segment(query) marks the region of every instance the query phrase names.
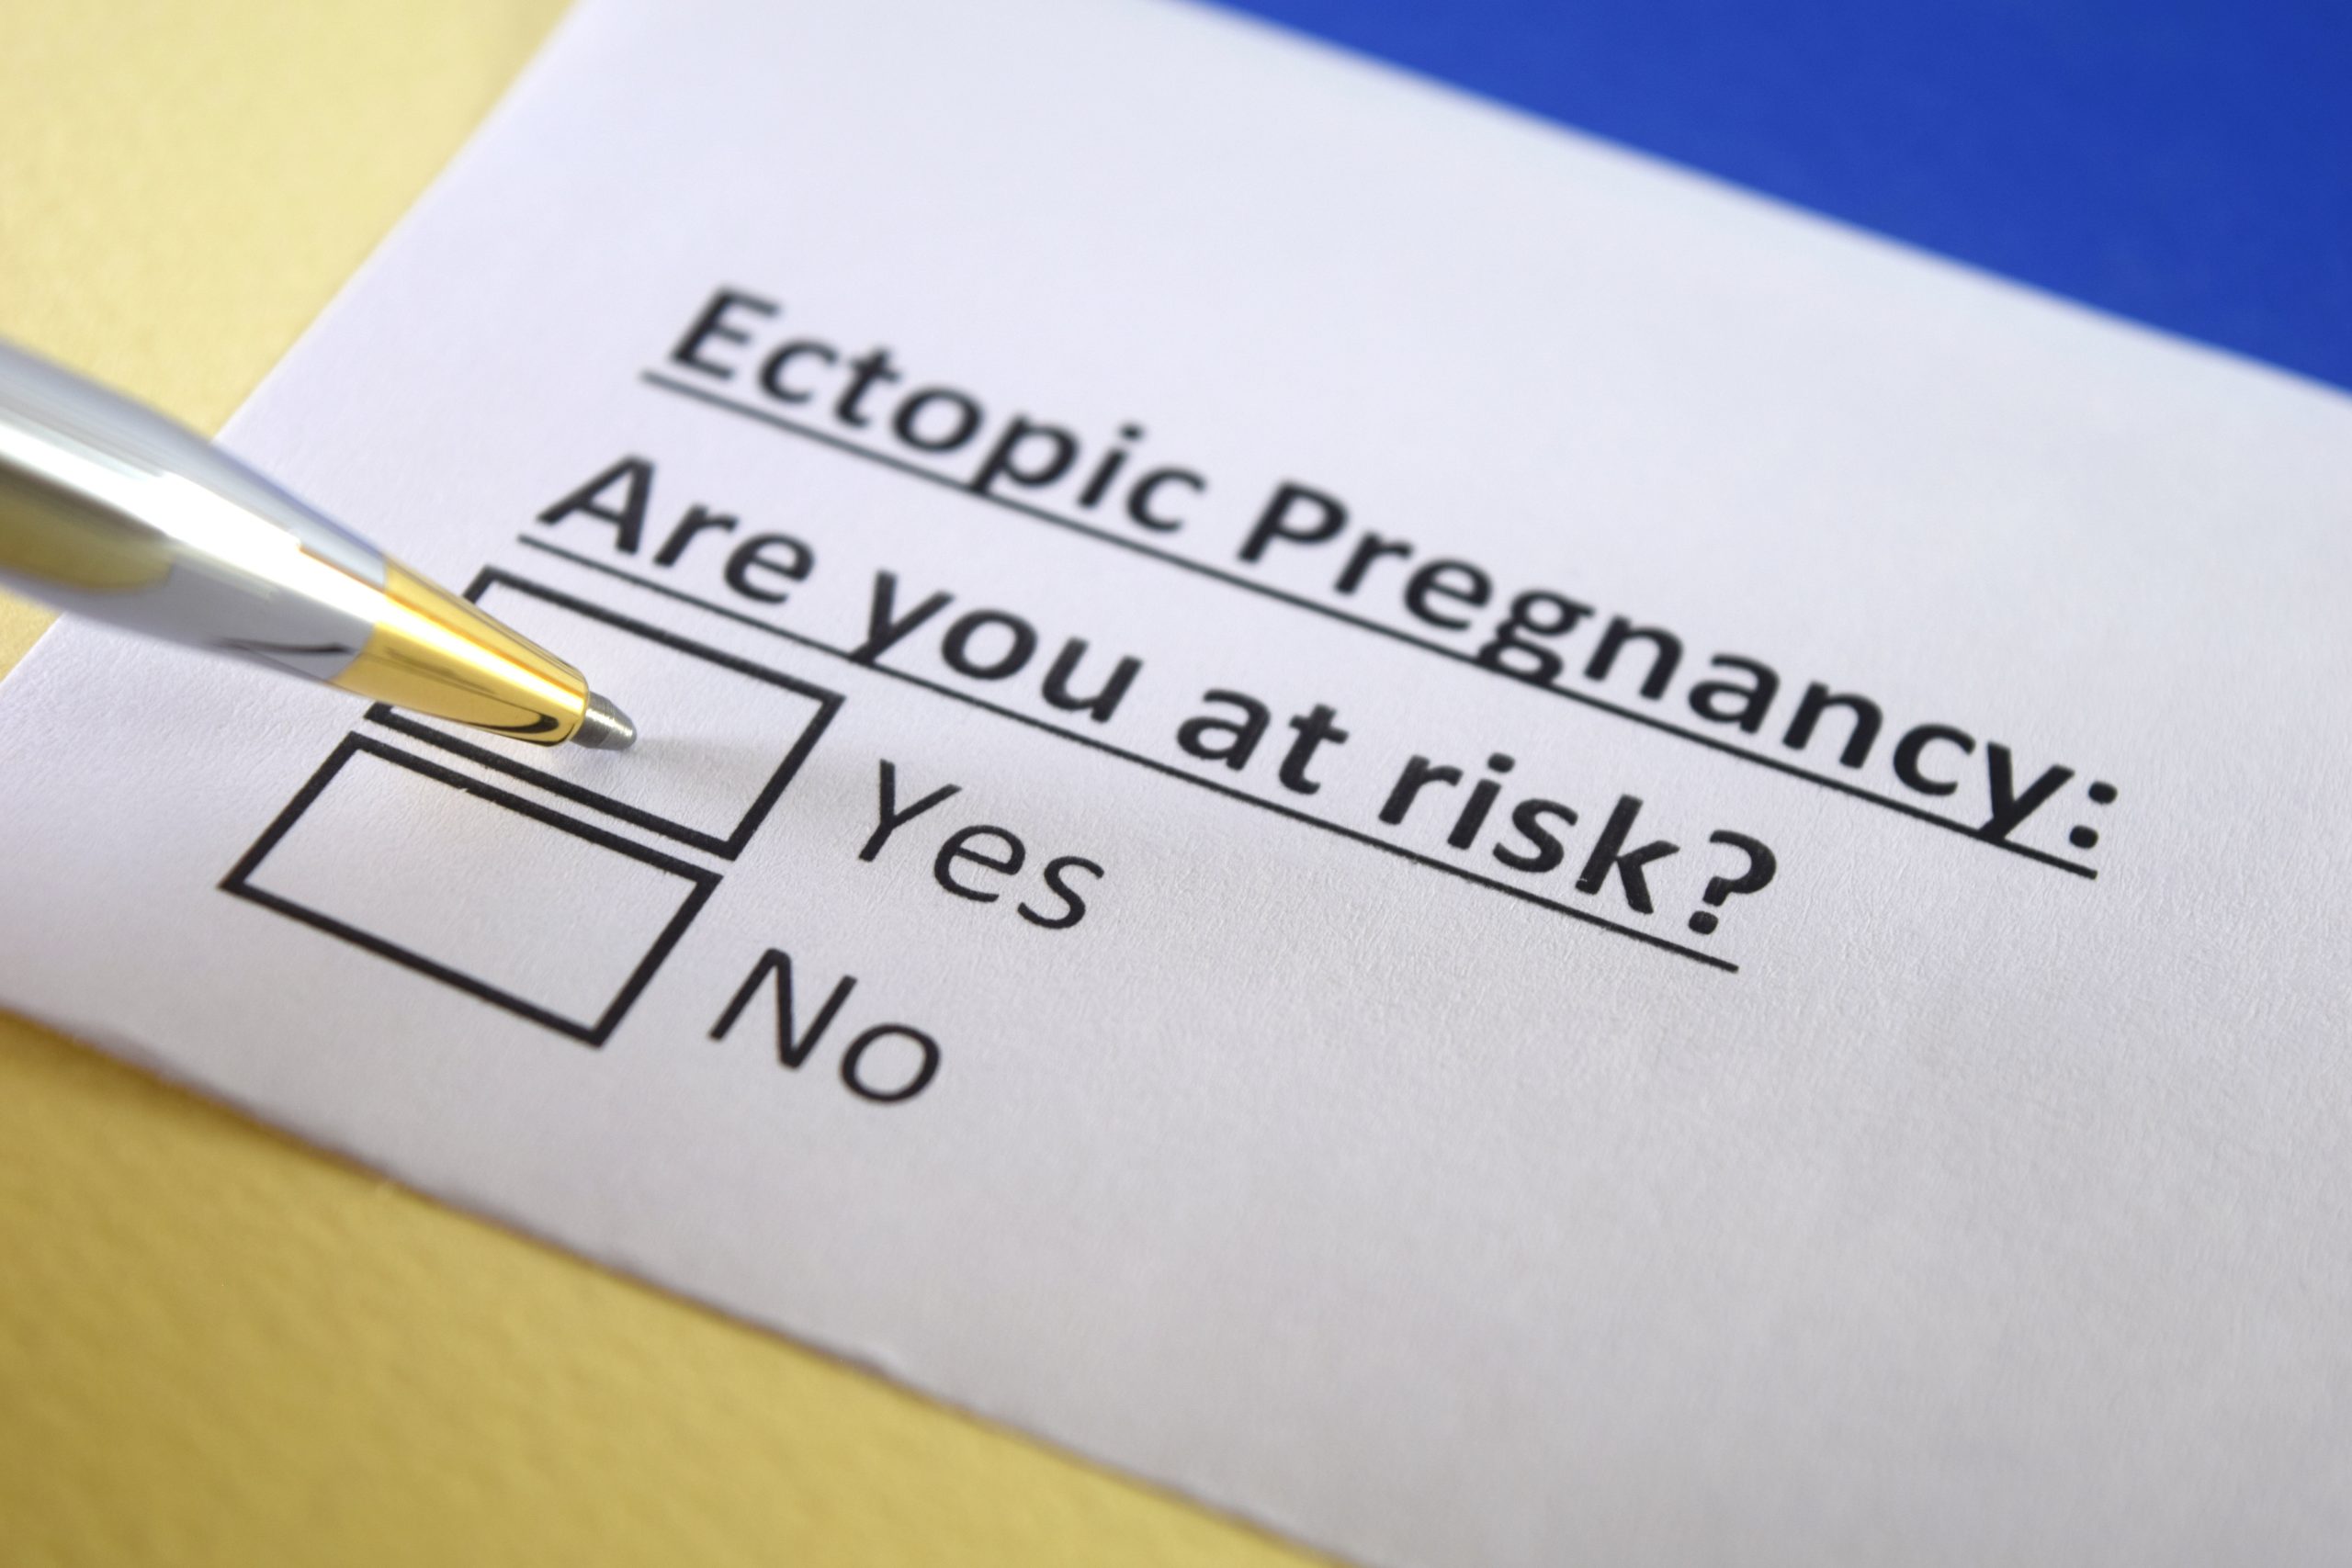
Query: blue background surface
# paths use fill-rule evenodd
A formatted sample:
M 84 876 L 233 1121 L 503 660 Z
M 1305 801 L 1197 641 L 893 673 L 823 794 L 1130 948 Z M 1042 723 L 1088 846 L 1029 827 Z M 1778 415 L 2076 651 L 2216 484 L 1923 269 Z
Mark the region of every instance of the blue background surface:
M 1237 8 L 1877 231 L 2114 312 L 2352 389 L 2352 0 L 1795 0 L 1780 6 L 1724 0 L 1236 0 Z

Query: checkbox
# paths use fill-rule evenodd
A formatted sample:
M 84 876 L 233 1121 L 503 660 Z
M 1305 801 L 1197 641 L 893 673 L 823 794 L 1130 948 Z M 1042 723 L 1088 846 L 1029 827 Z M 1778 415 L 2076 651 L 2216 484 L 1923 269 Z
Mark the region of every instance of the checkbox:
M 577 746 L 538 747 L 378 705 L 368 711 L 369 721 L 643 829 L 731 861 L 742 852 L 842 705 L 841 695 L 791 675 L 725 653 L 493 567 L 479 575 L 466 594 L 488 613 L 588 673 L 596 690 L 620 705 L 639 724 L 639 739 L 626 752 L 597 751 Z
M 720 880 L 718 875 L 368 737 L 353 734 L 343 742 L 220 884 L 220 888 L 590 1045 L 600 1045 L 613 1032 Z

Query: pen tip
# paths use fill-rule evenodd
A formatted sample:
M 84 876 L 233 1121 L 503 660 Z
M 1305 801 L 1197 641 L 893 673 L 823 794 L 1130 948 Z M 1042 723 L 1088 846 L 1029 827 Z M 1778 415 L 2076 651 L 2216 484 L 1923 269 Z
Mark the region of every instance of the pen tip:
M 573 742 L 596 750 L 620 750 L 629 748 L 637 738 L 636 727 L 627 715 L 606 699 L 591 694 L 580 726 L 571 738 Z

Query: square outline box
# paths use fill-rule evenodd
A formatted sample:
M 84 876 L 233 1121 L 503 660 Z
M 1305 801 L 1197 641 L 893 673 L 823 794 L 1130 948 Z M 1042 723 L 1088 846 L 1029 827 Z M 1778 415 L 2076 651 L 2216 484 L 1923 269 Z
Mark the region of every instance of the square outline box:
M 498 567 L 484 567 L 463 594 L 475 603 L 491 585 L 503 585 L 738 673 L 778 686 L 818 702 L 820 713 L 805 728 L 729 836 L 723 840 L 612 798 L 399 714 L 385 703 L 376 704 L 366 712 L 367 720 L 428 745 L 460 755 L 492 770 L 524 780 L 565 799 L 731 862 L 740 855 L 843 704 L 842 694 L 708 647 L 574 597 Z
M 719 873 L 685 863 L 356 732 L 347 735 L 219 884 L 219 889 L 298 920 L 594 1047 L 602 1047 L 721 881 Z M 688 896 L 603 1013 L 591 1023 L 570 1019 L 342 920 L 252 885 L 249 879 L 271 852 L 354 756 L 373 756 L 673 875 L 689 884 Z

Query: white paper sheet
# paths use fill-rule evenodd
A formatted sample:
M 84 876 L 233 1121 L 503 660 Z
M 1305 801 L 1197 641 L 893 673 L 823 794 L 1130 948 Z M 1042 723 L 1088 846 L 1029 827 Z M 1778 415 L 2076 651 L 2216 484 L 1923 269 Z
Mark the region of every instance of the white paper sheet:
M 2326 1561 L 2352 1536 L 2352 1085 L 2346 930 L 2352 407 L 2342 395 L 2110 321 L 1211 13 L 1148 4 L 595 4 L 576 14 L 474 144 L 236 421 L 230 445 L 392 550 L 576 658 L 648 734 L 628 758 L 510 754 L 253 671 L 71 626 L 49 637 L 0 694 L 0 997 L 447 1198 L 1313 1542 L 1384 1563 Z

